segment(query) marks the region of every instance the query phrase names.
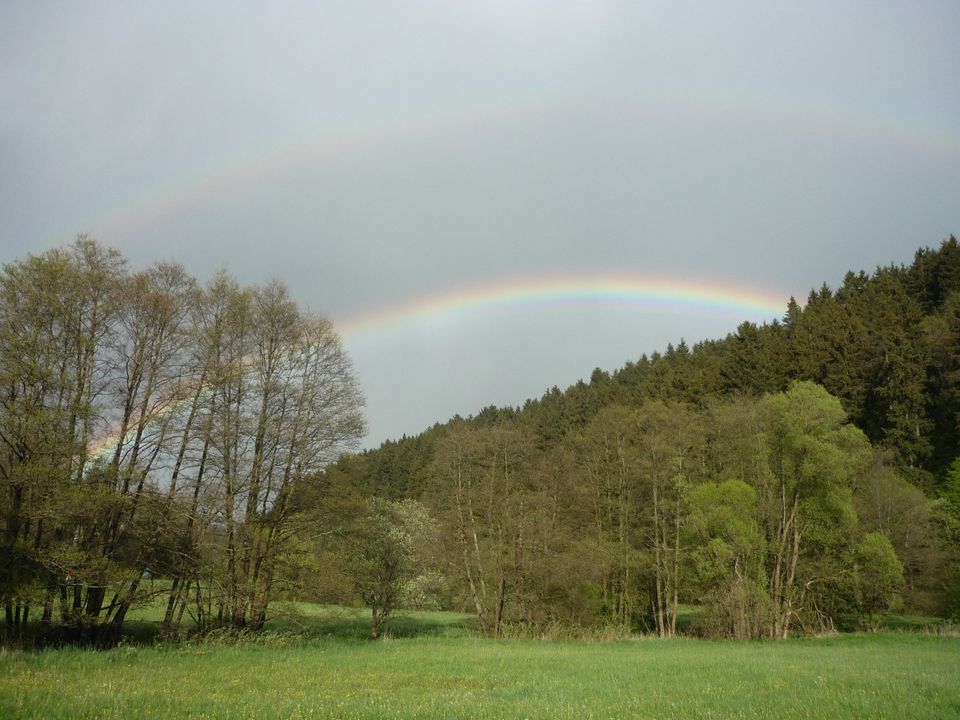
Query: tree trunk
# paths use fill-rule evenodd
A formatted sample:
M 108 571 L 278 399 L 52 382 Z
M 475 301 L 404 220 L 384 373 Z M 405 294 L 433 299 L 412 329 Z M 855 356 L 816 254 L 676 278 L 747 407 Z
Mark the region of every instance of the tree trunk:
M 506 585 L 505 577 L 501 576 L 499 587 L 495 632 L 495 637 L 502 637 Z

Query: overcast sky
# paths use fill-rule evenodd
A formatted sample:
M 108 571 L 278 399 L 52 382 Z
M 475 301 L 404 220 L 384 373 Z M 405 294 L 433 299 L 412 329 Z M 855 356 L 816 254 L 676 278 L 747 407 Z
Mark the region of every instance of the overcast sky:
M 368 401 L 369 445 L 493 404 L 514 406 L 554 385 L 562 387 L 677 341 L 723 336 L 743 320 L 767 321 L 763 313 L 572 300 L 476 306 L 436 315 L 408 316 L 360 330 L 359 320 L 460 291 L 527 283 L 555 276 L 634 276 L 788 299 L 824 282 L 836 286 L 846 270 L 911 261 L 914 250 L 960 232 L 960 2 L 668 2 L 553 0 L 282 2 L 71 2 L 0 2 L 0 260 L 7 261 L 69 242 L 77 232 L 89 232 L 142 268 L 156 260 L 177 260 L 203 280 L 224 265 L 247 284 L 281 277 L 302 305 L 327 314 L 340 326 Z

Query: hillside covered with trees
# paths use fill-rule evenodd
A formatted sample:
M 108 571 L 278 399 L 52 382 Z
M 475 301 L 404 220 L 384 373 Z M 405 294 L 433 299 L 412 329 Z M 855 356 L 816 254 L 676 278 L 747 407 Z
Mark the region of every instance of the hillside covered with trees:
M 960 610 L 958 551 L 960 509 L 960 246 L 953 236 L 937 249 L 919 249 L 912 265 L 847 274 L 841 288 L 812 290 L 804 305 L 790 298 L 783 319 L 761 325 L 742 323 L 735 334 L 689 347 L 683 340 L 610 373 L 600 370 L 563 392 L 556 387 L 518 408 L 489 408 L 356 456 L 346 456 L 324 474 L 327 485 L 392 498 L 416 498 L 440 521 L 444 540 L 438 562 L 448 583 L 442 602 L 475 610 L 492 634 L 506 623 L 615 623 L 673 634 L 682 603 L 706 606 L 698 630 L 714 635 L 765 636 L 830 627 L 857 615 L 863 624 L 893 607 L 956 616 Z
M 474 612 L 483 631 L 494 637 L 549 625 L 755 638 L 877 624 L 890 610 L 960 616 L 960 246 L 955 238 L 917 253 L 913 265 L 848 274 L 840 288 L 813 290 L 803 306 L 791 299 L 782 320 L 758 326 L 747 322 L 726 339 L 676 345 L 561 391 L 557 387 L 518 408 L 491 407 L 360 454 L 350 454 L 363 430 L 359 387 L 330 322 L 300 311 L 280 283 L 245 289 L 224 273 L 202 287 L 179 266 L 167 264 L 132 273 L 118 254 L 82 237 L 73 246 L 7 264 L 0 275 L 0 591 L 7 639 L 29 634 L 107 643 L 117 636 L 132 605 L 163 599 L 165 631 L 262 628 L 272 599 L 287 598 L 369 606 L 375 636 L 399 606 Z

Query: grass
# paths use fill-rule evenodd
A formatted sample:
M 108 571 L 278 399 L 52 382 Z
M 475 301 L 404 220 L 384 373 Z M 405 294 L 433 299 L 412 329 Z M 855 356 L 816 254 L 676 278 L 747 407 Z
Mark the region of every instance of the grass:
M 923 631 L 921 630 L 931 629 L 944 624 L 944 619 L 939 617 L 931 616 L 909 615 L 891 615 L 886 618 L 885 624 L 887 628 L 896 630 Z
M 445 613 L 408 614 L 391 628 L 391 640 L 366 641 L 366 612 L 297 604 L 281 607 L 265 636 L 249 642 L 128 646 L 100 652 L 71 648 L 37 652 L 0 651 L 0 718 L 129 718 L 154 717 L 235 718 L 690 718 L 960 718 L 960 638 L 902 633 L 856 634 L 773 642 L 643 640 L 603 643 L 486 640 L 471 635 L 465 616 Z
M 294 633 L 307 638 L 328 638 L 363 640 L 369 638 L 371 621 L 369 609 L 363 608 L 351 608 L 303 603 L 280 603 L 271 606 L 272 615 L 266 624 L 266 632 Z M 387 624 L 386 631 L 389 638 L 407 638 L 433 636 L 448 638 L 474 636 L 474 615 L 446 612 L 414 611 L 397 611 Z
M 271 604 L 265 632 L 295 634 L 308 639 L 328 639 L 332 638 L 361 640 L 368 639 L 370 632 L 370 613 L 368 609 L 300 602 L 277 602 Z M 389 636 L 397 638 L 406 637 L 439 636 L 447 637 L 473 635 L 473 615 L 459 613 L 400 610 L 395 612 L 389 621 L 386 630 Z M 156 634 L 164 614 L 166 597 L 158 597 L 152 602 L 132 608 L 124 625 L 129 640 L 142 643 L 151 641 Z M 184 624 L 188 629 L 194 627 L 188 616 L 184 616 Z

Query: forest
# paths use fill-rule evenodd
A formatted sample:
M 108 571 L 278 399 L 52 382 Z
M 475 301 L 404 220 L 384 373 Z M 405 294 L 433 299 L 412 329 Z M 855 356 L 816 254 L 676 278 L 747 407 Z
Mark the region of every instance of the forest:
M 955 238 L 917 251 L 913 264 L 847 274 L 840 288 L 813 289 L 803 304 L 790 298 L 782 319 L 763 325 L 744 323 L 730 336 L 689 346 L 683 341 L 561 391 L 555 387 L 519 407 L 489 408 L 357 454 L 363 428 L 361 387 L 330 321 L 301 311 L 281 282 L 245 288 L 224 272 L 202 285 L 175 263 L 132 272 L 119 254 L 83 236 L 71 246 L 7 264 L 0 275 L 0 577 L 5 641 L 32 636 L 102 644 L 116 641 L 132 606 L 162 602 L 162 634 L 263 628 L 272 600 L 301 600 L 368 607 L 371 635 L 378 636 L 398 607 L 471 612 L 483 634 L 515 637 L 542 627 L 600 628 L 660 635 L 760 638 L 879 626 L 890 612 L 960 617 L 960 246 Z

